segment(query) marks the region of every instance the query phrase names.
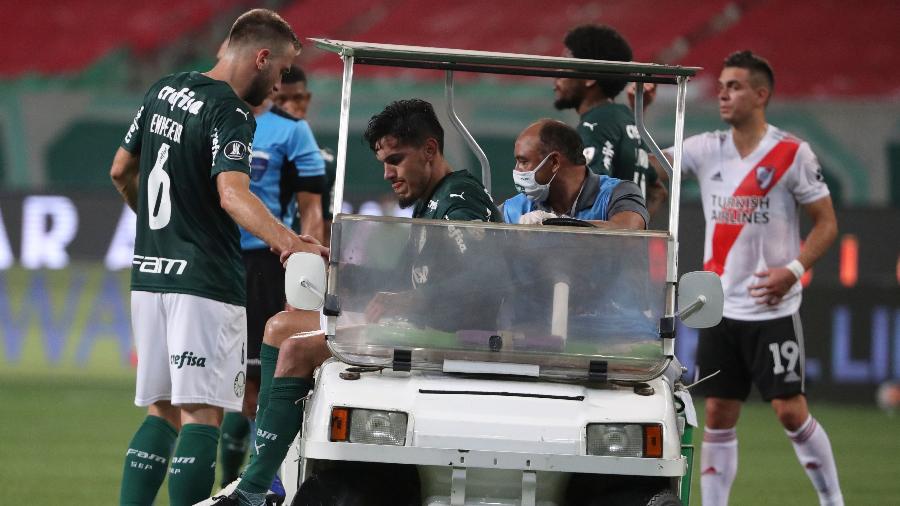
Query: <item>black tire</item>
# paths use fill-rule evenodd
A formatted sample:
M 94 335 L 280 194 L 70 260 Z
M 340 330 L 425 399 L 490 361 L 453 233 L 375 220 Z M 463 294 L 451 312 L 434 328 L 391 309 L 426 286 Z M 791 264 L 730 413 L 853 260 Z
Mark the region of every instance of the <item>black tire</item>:
M 567 488 L 565 504 L 569 506 L 681 506 L 681 502 L 669 491 L 670 480 L 663 477 L 655 477 L 616 475 L 602 475 L 574 474 L 571 479 Z
M 682 503 L 676 495 L 670 491 L 666 490 L 658 493 L 651 498 L 647 503 L 647 506 L 682 506 Z
M 314 473 L 302 484 L 290 506 L 420 506 L 418 474 L 415 467 L 392 464 L 372 464 L 348 463 L 336 468 Z
M 612 506 L 682 506 L 682 503 L 678 497 L 669 490 L 664 490 L 655 492 L 649 492 L 637 490 L 620 490 L 610 496 L 605 504 Z

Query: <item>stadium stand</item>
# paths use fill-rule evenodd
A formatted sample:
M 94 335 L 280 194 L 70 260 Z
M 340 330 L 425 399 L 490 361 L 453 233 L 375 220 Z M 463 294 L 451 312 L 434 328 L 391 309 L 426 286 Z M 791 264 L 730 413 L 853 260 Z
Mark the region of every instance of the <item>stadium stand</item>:
M 719 11 L 728 3 L 724 0 L 708 0 L 702 3 L 703 8 L 642 0 L 638 1 L 612 0 L 601 2 L 558 2 L 549 4 L 540 0 L 497 0 L 490 3 L 490 12 L 485 11 L 485 4 L 476 0 L 466 0 L 430 5 L 427 12 L 417 0 L 398 0 L 381 2 L 376 8 L 362 8 L 365 3 L 358 0 L 350 2 L 360 4 L 360 9 L 349 8 L 336 12 L 320 13 L 315 2 L 305 0 L 292 3 L 283 13 L 303 34 L 342 39 L 429 46 L 436 45 L 466 49 L 541 54 L 562 54 L 562 37 L 569 29 L 581 23 L 598 22 L 614 25 L 632 42 L 636 59 L 648 60 L 664 49 L 681 33 L 703 26 L 711 15 Z M 331 71 L 337 67 L 333 58 L 324 59 L 312 53 L 313 61 L 308 62 L 313 69 Z M 661 20 L 678 18 L 679 23 L 666 23 Z M 654 18 L 646 16 L 652 10 Z M 383 69 L 372 73 L 384 73 Z M 537 13 L 523 15 L 516 13 Z
M 80 71 L 115 49 L 127 47 L 137 54 L 153 51 L 200 27 L 218 11 L 237 4 L 240 0 L 203 0 L 191 2 L 180 2 L 172 0 L 158 0 L 154 2 L 106 2 L 94 0 L 69 0 L 62 2 L 51 0 L 32 0 L 28 2 L 3 2 L 0 9 L 6 22 L 0 34 L 0 43 L 6 49 L 0 63 L 0 75 L 10 79 L 29 73 L 50 75 Z
M 779 74 L 778 93 L 783 96 L 812 97 L 840 97 L 891 96 L 900 93 L 900 67 L 884 65 L 900 46 L 900 33 L 895 29 L 896 5 L 895 0 L 868 0 L 863 3 L 849 3 L 836 0 L 703 0 L 691 2 L 655 2 L 651 0 L 614 0 L 592 1 L 495 0 L 488 5 L 476 0 L 424 3 L 416 0 L 349 0 L 328 8 L 313 0 L 285 0 L 279 10 L 301 36 L 322 36 L 337 39 L 541 54 L 561 54 L 563 33 L 575 25 L 593 22 L 613 25 L 631 41 L 636 60 L 697 65 L 714 71 L 729 52 L 746 47 L 768 57 Z M 133 55 L 151 54 L 197 32 L 224 10 L 249 3 L 242 0 L 159 1 L 121 3 L 92 0 L 35 0 L 28 2 L 1 2 L 0 10 L 9 21 L 0 35 L 0 42 L 8 49 L 0 63 L 0 76 L 7 79 L 36 74 L 51 76 L 81 71 L 120 48 L 129 48 Z M 303 63 L 314 72 L 339 73 L 338 61 L 314 50 L 306 50 Z M 357 69 L 361 76 L 384 75 L 388 69 Z
M 486 12 L 484 3 L 474 0 L 430 4 L 426 10 L 417 0 L 386 0 L 373 7 L 360 0 L 351 0 L 345 9 L 325 11 L 312 0 L 293 1 L 283 12 L 302 34 L 350 40 L 542 54 L 561 54 L 563 33 L 577 24 L 593 22 L 613 25 L 630 40 L 637 60 L 702 66 L 711 70 L 718 69 L 724 56 L 735 50 L 749 48 L 769 58 L 779 74 L 778 93 L 783 96 L 852 97 L 895 95 L 900 91 L 900 68 L 885 65 L 900 45 L 900 33 L 895 29 L 896 3 L 892 0 L 869 0 L 863 4 L 826 0 L 797 0 L 789 2 L 770 0 L 706 0 L 694 2 L 665 2 L 613 0 L 598 2 L 546 2 L 538 0 L 495 0 Z M 337 61 L 309 51 L 307 65 L 316 71 L 339 72 Z M 364 76 L 382 75 L 386 69 L 359 69 Z
M 724 56 L 734 50 L 748 48 L 768 58 L 778 77 L 775 92 L 782 96 L 813 97 L 854 97 L 900 95 L 900 66 L 885 64 L 893 60 L 900 45 L 900 33 L 897 29 L 897 3 L 893 0 L 868 0 L 864 2 L 844 2 L 836 0 L 795 0 L 790 2 L 774 1 L 741 2 L 739 17 L 732 25 L 708 38 L 696 40 L 678 63 L 702 66 L 708 69 L 718 69 Z

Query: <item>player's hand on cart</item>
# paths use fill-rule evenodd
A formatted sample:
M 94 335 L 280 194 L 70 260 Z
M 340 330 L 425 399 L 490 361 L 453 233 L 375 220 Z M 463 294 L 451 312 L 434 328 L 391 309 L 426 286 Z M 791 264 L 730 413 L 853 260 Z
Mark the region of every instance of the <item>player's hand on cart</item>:
M 544 220 L 551 218 L 555 218 L 558 216 L 553 213 L 540 210 L 537 210 L 521 215 L 519 219 L 519 224 L 531 225 L 541 225 Z
M 794 284 L 799 281 L 793 272 L 786 267 L 775 267 L 753 274 L 761 280 L 758 283 L 749 287 L 751 296 L 755 298 L 757 304 L 777 305 Z
M 327 262 L 330 252 L 329 248 L 322 246 L 320 242 L 313 237 L 308 235 L 297 235 L 293 237 L 289 246 L 278 253 L 282 264 L 286 263 L 291 254 L 298 252 L 304 252 L 318 254 L 322 256 Z

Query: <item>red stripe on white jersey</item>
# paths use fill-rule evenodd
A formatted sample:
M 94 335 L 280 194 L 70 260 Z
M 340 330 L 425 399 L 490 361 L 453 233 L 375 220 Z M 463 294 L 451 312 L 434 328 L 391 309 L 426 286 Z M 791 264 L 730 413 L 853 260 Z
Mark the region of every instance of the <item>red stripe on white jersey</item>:
M 773 188 L 792 165 L 800 144 L 795 138 L 785 138 L 777 143 L 746 175 L 734 193 L 732 197 L 763 197 Z M 717 223 L 714 228 L 712 240 L 712 256 L 704 264 L 705 270 L 714 272 L 721 276 L 724 272 L 725 262 L 728 255 L 745 224 Z M 759 168 L 770 168 L 774 169 L 768 184 L 763 188 L 758 181 L 757 173 Z

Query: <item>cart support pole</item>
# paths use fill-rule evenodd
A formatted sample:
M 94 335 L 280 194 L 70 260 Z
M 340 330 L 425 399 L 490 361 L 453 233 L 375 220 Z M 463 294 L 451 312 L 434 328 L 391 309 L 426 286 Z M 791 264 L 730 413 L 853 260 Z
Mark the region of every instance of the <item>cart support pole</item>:
M 670 203 L 669 226 L 670 234 L 677 245 L 679 236 L 680 192 L 681 183 L 685 113 L 687 78 L 679 75 L 678 79 L 676 101 L 676 119 L 674 137 L 674 164 L 673 171 L 670 175 Z M 673 264 L 674 272 L 669 273 L 668 281 L 673 283 L 677 281 L 675 277 L 677 270 L 677 252 L 676 250 Z
M 452 70 L 445 71 L 445 94 L 447 105 L 447 112 L 452 124 L 460 134 L 480 162 L 482 173 L 481 182 L 489 194 L 491 191 L 491 173 L 490 164 L 484 152 L 477 142 L 459 118 L 455 110 L 454 95 L 454 79 Z
M 644 91 L 642 82 L 635 82 L 635 123 L 642 138 L 660 164 L 668 174 L 670 182 L 669 195 L 669 216 L 666 275 L 665 316 L 670 317 L 674 316 L 676 302 L 675 291 L 677 280 L 678 260 L 679 208 L 680 200 L 681 164 L 687 77 L 678 76 L 677 81 L 675 137 L 674 142 L 674 165 L 670 163 L 646 128 L 643 111 L 644 105 Z M 674 342 L 668 338 L 664 344 L 664 355 L 674 356 Z
M 349 116 L 354 57 L 351 55 L 342 54 L 342 58 L 344 63 L 341 96 L 341 106 L 339 119 L 338 144 L 335 184 L 334 189 L 333 212 L 336 215 L 342 212 L 343 205 L 344 183 L 346 171 L 347 148 L 348 142 L 349 120 Z

